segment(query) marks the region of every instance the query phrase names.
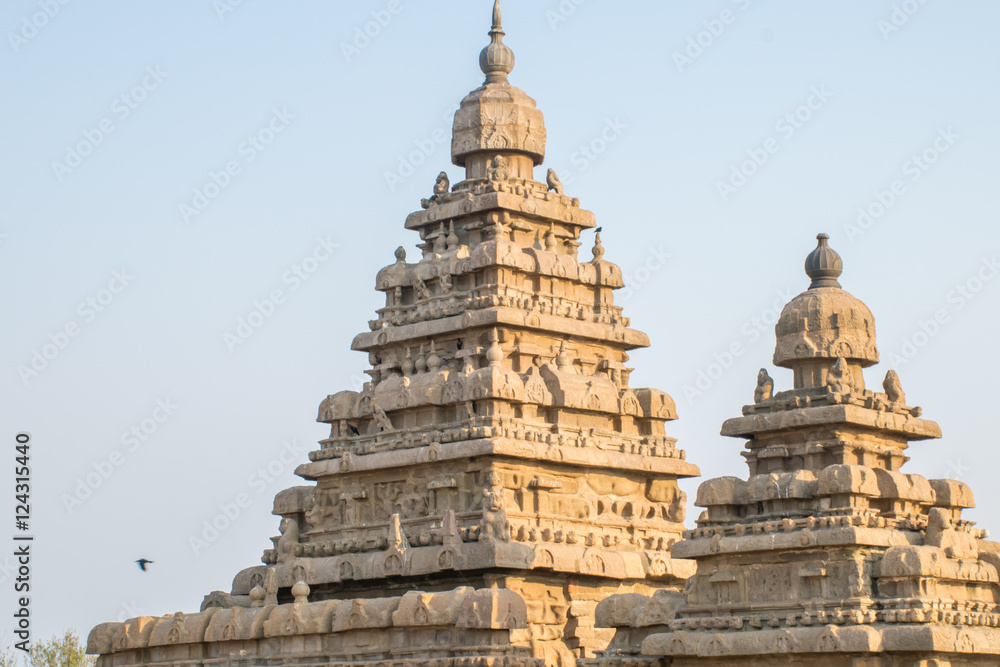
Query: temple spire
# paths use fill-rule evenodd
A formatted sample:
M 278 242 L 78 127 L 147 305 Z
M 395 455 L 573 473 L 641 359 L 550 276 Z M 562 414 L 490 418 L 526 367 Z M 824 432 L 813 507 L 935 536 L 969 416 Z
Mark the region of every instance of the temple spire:
M 492 29 L 489 33 L 492 42 L 480 53 L 480 66 L 486 77 L 486 84 L 507 83 L 507 76 L 513 70 L 515 59 L 513 51 L 503 43 L 504 32 L 502 26 L 502 15 L 499 0 L 496 0 L 494 5 Z

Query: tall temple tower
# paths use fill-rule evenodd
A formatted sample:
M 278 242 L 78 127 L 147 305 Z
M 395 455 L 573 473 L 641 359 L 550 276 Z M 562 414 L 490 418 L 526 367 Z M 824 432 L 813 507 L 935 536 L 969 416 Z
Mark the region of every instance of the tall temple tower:
M 866 389 L 862 370 L 879 362 L 871 310 L 841 287 L 842 260 L 823 235 L 805 263 L 812 285 L 784 308 L 776 328 L 775 364 L 793 370 L 794 388 L 777 392 L 767 370 L 760 371 L 753 404 L 743 408 L 743 416 L 724 422 L 722 435 L 744 439 L 750 479 L 726 477 L 703 482 L 695 504 L 705 508 L 694 529 L 673 547 L 673 556 L 697 560 L 697 572 L 682 595 L 665 592 L 649 598 L 637 595 L 613 597 L 597 609 L 598 624 L 621 628 L 610 649 L 592 665 L 704 666 L 773 664 L 833 667 L 946 667 L 1000 665 L 1000 544 L 984 540 L 987 534 L 962 517 L 962 510 L 974 506 L 971 489 L 957 480 L 933 480 L 901 472 L 909 442 L 941 437 L 940 428 L 908 403 L 896 373 L 888 371 L 881 392 Z
M 605 259 L 599 232 L 591 239 L 593 259 L 580 261 L 577 251 L 596 222 L 549 169 L 545 182 L 535 180 L 534 169 L 543 163 L 546 135 L 543 116 L 529 95 L 508 83 L 515 55 L 505 44 L 498 1 L 488 44 L 479 58 L 486 82 L 466 97 L 455 116 L 452 157 L 465 176 L 453 186 L 442 171 L 431 195 L 405 224 L 420 236 L 420 257 L 411 263 L 402 247 L 375 280 L 386 301 L 352 348 L 368 354 L 370 380 L 360 392 L 342 391 L 323 400 L 318 417 L 331 431 L 296 473 L 313 484 L 282 491 L 274 502 L 282 530 L 260 565 L 237 574 L 231 592 L 206 596 L 201 613 L 98 626 L 90 637 L 90 651 L 102 654 L 102 667 L 203 660 L 254 665 L 287 656 L 346 665 L 541 665 L 569 667 L 606 646 L 614 632 L 593 627 L 597 602 L 613 594 L 680 590 L 695 563 L 671 558 L 670 547 L 682 537 L 686 500 L 676 480 L 700 474 L 666 433 L 665 424 L 677 417 L 673 400 L 662 391 L 630 387 L 629 351 L 648 346 L 647 336 L 631 328 L 612 294 L 624 286 L 621 269 Z

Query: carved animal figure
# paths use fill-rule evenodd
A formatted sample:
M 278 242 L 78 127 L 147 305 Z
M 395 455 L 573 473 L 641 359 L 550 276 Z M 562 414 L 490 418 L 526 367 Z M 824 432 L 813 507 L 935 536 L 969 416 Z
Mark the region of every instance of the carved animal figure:
M 883 387 L 888 398 L 891 403 L 905 404 L 906 399 L 905 394 L 901 386 L 901 383 L 897 373 L 890 369 L 887 373 L 883 383 Z
M 295 549 L 299 542 L 299 527 L 296 519 L 285 518 L 281 521 L 280 528 L 281 536 L 278 543 L 277 552 L 279 562 L 285 562 L 295 557 Z
M 433 191 L 435 196 L 441 196 L 450 193 L 450 181 L 446 172 L 441 172 L 438 176 Z
M 762 368 L 759 372 L 758 377 L 758 381 L 754 396 L 755 403 L 759 403 L 771 399 L 773 395 L 774 386 L 774 382 L 766 370 Z
M 554 169 L 549 168 L 547 175 L 547 185 L 549 190 L 555 192 L 560 195 L 564 195 L 564 187 Z
M 931 508 L 929 512 L 928 525 L 925 535 L 925 545 L 938 547 L 944 550 L 945 554 L 948 558 L 977 558 L 979 554 L 978 545 L 974 537 L 969 533 L 956 530 L 946 512 L 944 508 Z

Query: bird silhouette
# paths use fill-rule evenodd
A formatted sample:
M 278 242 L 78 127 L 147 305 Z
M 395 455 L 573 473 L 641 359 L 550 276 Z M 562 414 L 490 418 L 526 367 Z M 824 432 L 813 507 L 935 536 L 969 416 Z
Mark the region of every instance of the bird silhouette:
M 153 563 L 153 561 L 143 558 L 135 561 L 143 572 L 148 571 L 146 566 Z

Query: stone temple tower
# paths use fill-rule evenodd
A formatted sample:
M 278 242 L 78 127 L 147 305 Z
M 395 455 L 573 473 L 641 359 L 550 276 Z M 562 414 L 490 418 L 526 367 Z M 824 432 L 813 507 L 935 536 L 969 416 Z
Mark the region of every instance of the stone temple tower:
M 879 362 L 871 310 L 839 286 L 842 260 L 823 236 L 805 263 L 812 285 L 784 308 L 776 328 L 775 364 L 793 370 L 793 388 L 778 392 L 766 370 L 760 371 L 753 404 L 743 408 L 743 416 L 724 422 L 722 435 L 744 439 L 750 479 L 727 477 L 703 482 L 695 504 L 706 509 L 683 541 L 673 547 L 673 556 L 697 560 L 697 574 L 689 580 L 684 595 L 664 591 L 650 598 L 634 594 L 612 598 L 599 606 L 597 624 L 621 628 L 611 647 L 595 665 L 704 666 L 773 664 L 842 667 L 936 667 L 1000 664 L 1000 585 L 1000 544 L 985 541 L 986 533 L 962 518 L 962 510 L 974 506 L 971 489 L 959 481 L 931 480 L 901 471 L 909 442 L 941 437 L 939 427 L 909 405 L 897 375 L 889 370 L 880 391 L 867 390 L 862 370 Z
M 404 248 L 396 249 L 395 262 L 377 273 L 376 287 L 386 301 L 352 348 L 367 353 L 371 366 L 364 390 L 333 393 L 319 407 L 319 421 L 330 425 L 330 434 L 296 472 L 312 484 L 280 492 L 273 511 L 281 517 L 281 533 L 258 566 L 237 574 L 231 592 L 207 595 L 200 613 L 101 625 L 91 633 L 90 651 L 101 654 L 102 667 L 207 660 L 246 665 L 287 658 L 350 665 L 569 665 L 606 647 L 614 632 L 593 627 L 597 602 L 613 594 L 680 590 L 695 564 L 671 558 L 669 548 L 682 537 L 686 499 L 676 479 L 700 474 L 664 429 L 677 416 L 673 400 L 660 390 L 630 387 L 629 351 L 648 346 L 647 336 L 631 328 L 612 294 L 623 286 L 622 271 L 606 259 L 599 233 L 586 240 L 593 256 L 581 262 L 577 251 L 596 222 L 549 169 L 545 182 L 534 179 L 545 153 L 546 131 L 542 114 L 528 95 L 508 82 L 515 56 L 505 44 L 498 2 L 488 45 L 479 58 L 486 82 L 466 97 L 455 116 L 452 157 L 465 174 L 454 186 L 443 171 L 421 209 L 407 217 L 406 228 L 419 234 L 420 256 L 409 262 Z

